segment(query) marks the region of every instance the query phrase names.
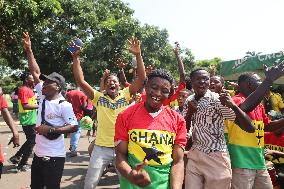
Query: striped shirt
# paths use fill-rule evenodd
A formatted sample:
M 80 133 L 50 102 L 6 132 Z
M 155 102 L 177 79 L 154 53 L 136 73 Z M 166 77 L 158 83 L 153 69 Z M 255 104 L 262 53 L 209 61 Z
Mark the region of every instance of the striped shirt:
M 191 119 L 191 124 L 193 145 L 192 148 L 195 148 L 203 152 L 208 153 L 216 151 L 227 151 L 226 141 L 224 135 L 224 120 L 226 119 L 234 121 L 236 116 L 234 112 L 229 107 L 223 106 L 219 100 L 219 94 L 215 93 L 208 90 L 203 97 L 199 99 L 198 103 L 197 110 L 193 115 Z M 194 99 L 194 95 L 190 95 L 186 100 L 183 112 L 183 116 L 185 116 L 187 112 L 188 108 L 188 102 Z

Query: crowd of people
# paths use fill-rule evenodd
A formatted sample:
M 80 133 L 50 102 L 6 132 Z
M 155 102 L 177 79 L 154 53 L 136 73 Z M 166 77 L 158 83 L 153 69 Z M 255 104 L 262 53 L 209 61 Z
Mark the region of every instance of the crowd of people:
M 281 95 L 270 90 L 273 82 L 284 74 L 284 62 L 269 68 L 265 67 L 265 76 L 263 80 L 255 73 L 244 73 L 239 76 L 237 83 L 227 82 L 233 87 L 233 91 L 225 90 L 225 82 L 222 76 L 215 75 L 213 70 L 208 71 L 202 68 L 195 69 L 186 76 L 178 45 L 174 50 L 178 65 L 179 79 L 178 83 L 166 69 L 155 69 L 149 64 L 145 69 L 140 46 L 140 41 L 135 38 L 129 40 L 129 52 L 135 56 L 136 64 L 132 71 L 134 81 L 128 82 L 124 73 L 125 64 L 122 59 L 118 59 L 119 76 L 106 69 L 101 78 L 99 91 L 95 89 L 85 80 L 80 61 L 80 46 L 74 43 L 69 44 L 75 50 L 71 52 L 72 60 L 72 71 L 76 84 L 76 88 L 66 90 L 65 78 L 58 73 L 54 72 L 48 75 L 42 74 L 33 54 L 31 41 L 28 32 L 23 32 L 23 47 L 27 56 L 29 72 L 25 72 L 21 77 L 23 85 L 15 90 L 11 97 L 13 104 L 13 112 L 18 118 L 27 139 L 14 156 L 8 159 L 11 163 L 16 165 L 14 171 L 19 172 L 31 169 L 31 189 L 59 189 L 65 161 L 66 155 L 71 158 L 80 155 L 77 151 L 79 140 L 83 129 L 93 130 L 93 135 L 95 139 L 89 147 L 90 159 L 84 182 L 84 189 L 94 189 L 98 184 L 106 167 L 112 164 L 116 169 L 120 182 L 120 188 L 125 189 L 145 188 L 150 189 L 179 189 L 183 188 L 190 189 L 271 189 L 275 186 L 284 189 L 284 142 L 283 138 L 284 120 L 282 115 L 284 107 Z M 19 145 L 19 135 L 14 122 L 7 108 L 7 103 L 2 94 L 1 90 L 0 102 L 2 115 L 13 134 L 11 141 L 15 147 Z M 70 135 L 70 152 L 66 153 L 64 141 L 64 135 Z M 29 156 L 34 152 L 31 168 L 27 163 Z M 3 158 L 0 150 L 0 165 L 3 166 Z M 273 166 L 276 172 L 269 172 Z

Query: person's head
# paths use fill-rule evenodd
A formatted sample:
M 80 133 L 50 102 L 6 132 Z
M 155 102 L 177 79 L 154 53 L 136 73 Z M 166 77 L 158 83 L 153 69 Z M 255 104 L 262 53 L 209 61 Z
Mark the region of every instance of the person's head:
M 251 93 L 255 91 L 257 87 L 261 84 L 261 79 L 256 73 L 248 72 L 250 73 L 245 73 L 239 76 L 238 80 L 238 84 L 240 93 L 244 94 L 246 97 L 250 95 Z
M 15 87 L 13 91 L 14 91 L 15 95 L 18 95 L 18 89 L 19 91 L 18 87 Z
M 190 92 L 188 89 L 184 89 L 180 91 L 179 94 L 177 101 L 178 99 L 178 105 L 179 107 L 183 107 L 184 104 L 187 98 L 190 94 Z
M 171 87 L 173 83 L 173 77 L 168 72 L 163 69 L 157 69 L 152 71 L 152 72 L 148 74 L 148 79 L 146 83 L 145 89 L 146 93 L 146 98 L 145 105 L 146 109 L 150 112 L 154 112 L 158 111 L 161 107 L 164 100 L 168 98 L 170 93 Z
M 209 73 L 204 69 L 200 68 L 195 70 L 190 73 L 190 78 L 192 87 L 197 98 L 198 97 L 203 97 L 209 88 L 210 80 Z
M 28 87 L 33 88 L 34 86 L 34 79 L 31 73 L 27 72 L 25 72 L 21 74 L 20 78 L 23 83 L 23 85 L 27 86 Z
M 42 89 L 42 94 L 46 96 L 46 98 L 50 98 L 54 97 L 54 96 L 59 94 L 63 89 L 64 91 L 65 85 L 65 78 L 61 75 L 55 72 L 54 72 L 49 75 L 45 75 L 41 74 L 40 77 L 40 79 L 44 81 Z
M 223 89 L 224 85 L 224 80 L 222 76 L 212 76 L 210 79 L 210 85 L 209 87 L 210 91 L 220 94 Z
M 112 73 L 106 77 L 104 81 L 104 88 L 106 92 L 106 94 L 110 96 L 110 97 L 114 99 L 117 95 L 120 88 L 120 86 L 118 78 L 115 74 Z
M 3 91 L 1 86 L 0 88 L 0 96 L 4 95 L 3 94 Z

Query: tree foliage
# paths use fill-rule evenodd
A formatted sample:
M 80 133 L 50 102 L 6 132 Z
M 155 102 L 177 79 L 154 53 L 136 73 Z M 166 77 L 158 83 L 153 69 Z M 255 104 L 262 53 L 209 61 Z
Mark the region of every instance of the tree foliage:
M 24 70 L 27 65 L 21 42 L 22 32 L 29 31 L 32 41 L 32 47 L 36 58 L 42 72 L 46 74 L 56 71 L 64 75 L 69 82 L 73 81 L 71 69 L 71 58 L 67 48 L 68 42 L 77 37 L 78 37 L 84 42 L 81 59 L 86 81 L 97 85 L 104 69 L 109 69 L 113 71 L 117 71 L 115 61 L 118 57 L 122 57 L 127 63 L 127 68 L 131 67 L 131 62 L 133 58 L 128 52 L 127 39 L 133 36 L 138 37 L 142 43 L 142 54 L 146 65 L 151 64 L 155 67 L 161 67 L 169 69 L 177 78 L 178 74 L 177 63 L 173 51 L 173 46 L 169 43 L 167 30 L 146 24 L 142 25 L 133 16 L 134 11 L 125 3 L 119 0 L 24 0 L 18 1 L 8 0 L 4 0 L 0 6 L 0 31 L 1 35 L 0 44 L 0 56 L 3 61 L 0 61 L 0 65 L 4 65 L 12 68 Z M 193 68 L 194 57 L 189 49 L 183 47 L 182 52 L 186 70 L 188 71 Z

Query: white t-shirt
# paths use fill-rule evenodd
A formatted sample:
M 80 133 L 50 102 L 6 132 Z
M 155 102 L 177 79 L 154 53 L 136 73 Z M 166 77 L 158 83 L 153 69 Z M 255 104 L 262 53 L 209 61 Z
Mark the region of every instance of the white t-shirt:
M 45 120 L 54 126 L 59 127 L 61 127 L 66 124 L 77 125 L 78 125 L 71 103 L 70 103 L 66 101 L 59 103 L 60 100 L 64 100 L 66 99 L 62 96 L 61 95 L 59 99 L 48 101 L 47 99 L 45 102 Z M 35 154 L 39 157 L 49 156 L 50 157 L 65 157 L 66 155 L 65 147 L 64 142 L 64 135 L 62 134 L 61 136 L 54 140 L 50 140 L 45 137 L 42 135 L 37 134 L 36 137 Z M 35 86 L 35 88 L 40 96 L 40 102 L 38 110 L 37 122 L 36 126 L 40 126 L 42 121 L 41 117 L 42 103 L 45 98 L 41 91 L 43 83 L 40 83 Z

